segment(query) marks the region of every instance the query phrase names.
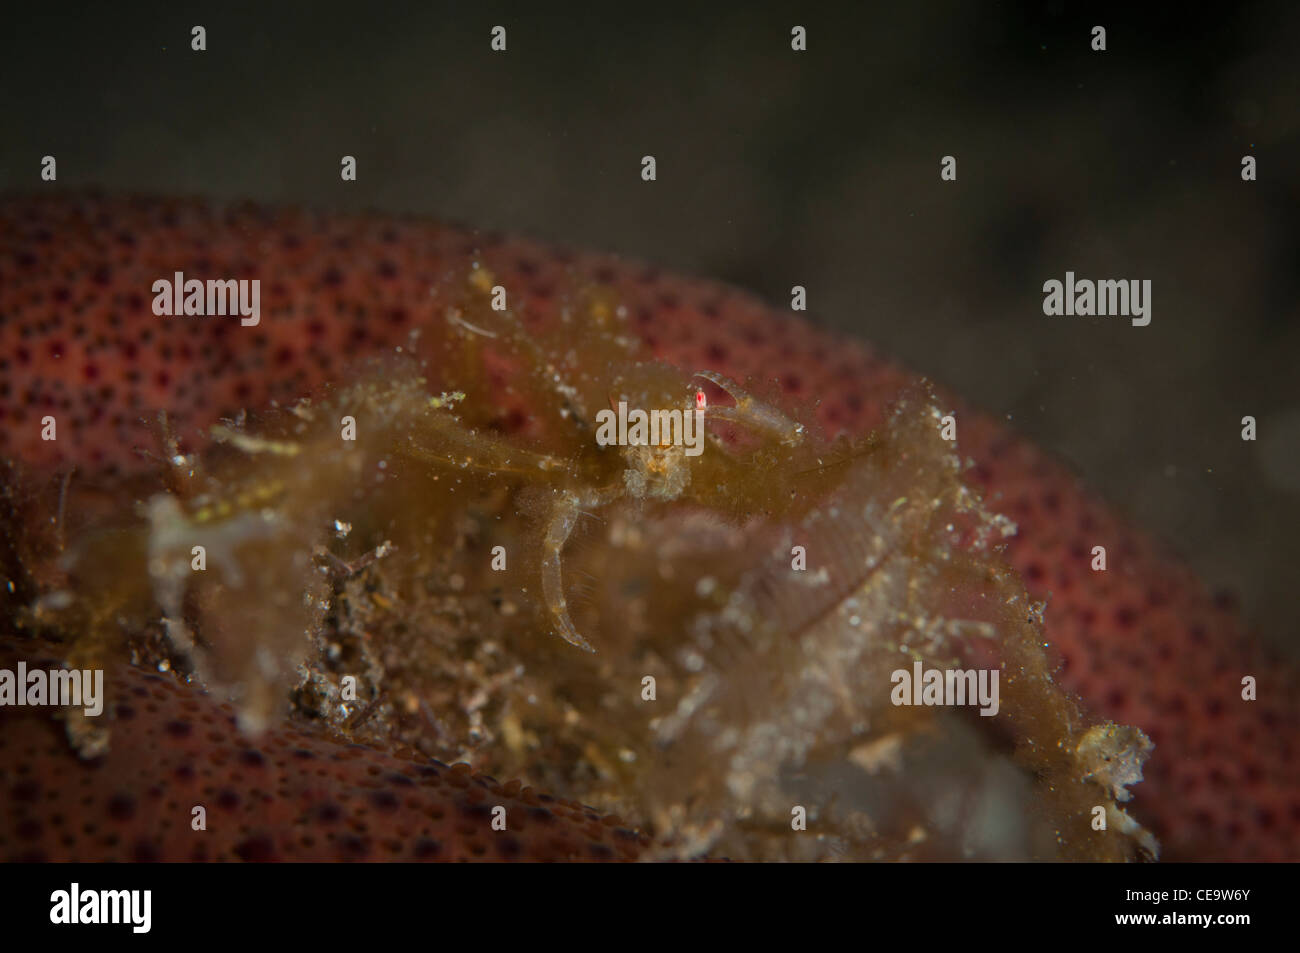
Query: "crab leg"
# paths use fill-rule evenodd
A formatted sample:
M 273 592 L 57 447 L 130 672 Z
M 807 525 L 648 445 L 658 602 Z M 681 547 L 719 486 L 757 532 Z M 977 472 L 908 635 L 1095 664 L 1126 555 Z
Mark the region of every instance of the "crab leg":
M 564 492 L 559 496 L 546 527 L 544 538 L 544 551 L 541 565 L 543 596 L 548 613 L 558 634 L 570 644 L 589 652 L 595 652 L 595 648 L 578 632 L 569 615 L 563 585 L 561 560 L 564 546 L 584 509 L 606 505 L 621 495 L 621 489 L 614 488 L 586 493 Z
M 792 446 L 799 444 L 805 436 L 805 428 L 782 413 L 774 407 L 756 398 L 737 383 L 716 372 L 704 370 L 697 372 L 692 376 L 710 381 L 728 393 L 736 402 L 732 407 L 709 406 L 708 414 L 713 417 L 734 422 L 748 428 L 773 435 L 784 444 Z

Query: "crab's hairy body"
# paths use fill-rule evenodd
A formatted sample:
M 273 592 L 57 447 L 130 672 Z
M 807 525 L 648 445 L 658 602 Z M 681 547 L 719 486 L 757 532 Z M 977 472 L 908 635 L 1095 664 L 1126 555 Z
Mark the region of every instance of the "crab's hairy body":
M 597 649 L 579 633 L 571 618 L 563 580 L 563 551 L 582 514 L 597 511 L 626 498 L 639 502 L 670 502 L 691 497 L 691 489 L 702 484 L 691 479 L 691 458 L 679 444 L 623 446 L 617 450 L 625 465 L 619 481 L 601 484 L 612 449 L 602 448 L 597 467 L 587 465 L 594 455 L 578 451 L 567 465 L 562 459 L 516 447 L 467 429 L 450 416 L 433 431 L 442 438 L 440 444 L 410 444 L 410 450 L 430 462 L 500 473 L 525 482 L 553 482 L 558 474 L 572 488 L 556 490 L 544 524 L 540 570 L 546 613 L 556 634 L 573 646 L 592 653 Z M 712 382 L 735 400 L 734 406 L 714 406 L 706 414 L 749 429 L 769 444 L 792 448 L 803 441 L 806 429 L 775 407 L 755 397 L 737 383 L 714 371 L 702 370 L 692 376 Z M 577 389 L 563 381 L 543 349 L 529 337 L 519 321 L 507 313 L 502 315 L 503 323 L 517 338 L 526 361 L 544 363 L 544 373 L 536 366 L 531 372 L 552 383 L 546 390 L 564 403 L 562 418 L 582 421 L 573 403 Z M 753 461 L 733 454 L 724 444 L 715 440 L 716 453 L 721 453 L 725 469 L 750 467 Z M 590 440 L 591 430 L 579 424 L 574 429 L 579 440 Z M 699 395 L 687 401 L 686 414 L 704 402 Z M 699 494 L 701 502 L 716 494 Z M 464 319 L 451 323 L 464 328 Z M 471 333 L 483 334 L 482 329 L 472 328 Z
M 540 579 L 539 622 L 571 647 L 608 656 L 613 685 L 630 678 L 639 650 L 622 629 L 623 598 L 608 597 L 584 616 L 600 635 L 589 639 L 577 622 L 565 585 L 569 551 L 585 516 L 655 532 L 689 517 L 698 525 L 737 526 L 749 540 L 738 549 L 712 541 L 715 531 L 623 546 L 609 530 L 598 548 L 622 567 L 608 570 L 607 593 L 650 588 L 683 615 L 663 618 L 653 605 L 638 637 L 662 644 L 674 661 L 675 712 L 631 749 L 653 744 L 673 753 L 662 780 L 643 789 L 637 810 L 651 814 L 658 829 L 677 831 L 695 851 L 701 843 L 746 853 L 754 846 L 734 839 L 737 822 L 769 830 L 779 840 L 789 790 L 781 772 L 800 769 L 818 749 L 842 758 L 845 747 L 873 734 L 887 673 L 900 654 L 937 659 L 965 654 L 962 632 L 1002 632 L 1004 658 L 1019 671 L 1034 673 L 1012 703 L 1017 732 L 1039 748 L 1066 751 L 1082 719 L 1044 674 L 1040 637 L 1014 620 L 1023 597 L 1013 578 L 996 575 L 992 584 L 962 547 L 973 546 L 986 559 L 1003 525 L 981 509 L 956 477 L 958 462 L 938 436 L 938 414 L 925 396 L 907 405 L 891 434 L 830 443 L 788 412 L 720 373 L 706 368 L 688 376 L 614 347 L 605 362 L 565 371 L 565 360 L 509 313 L 491 313 L 470 292 L 461 312 L 471 317 L 450 323 L 447 366 L 468 371 L 442 383 L 474 393 L 477 348 L 485 330 L 515 357 L 508 378 L 527 388 L 546 427 L 543 435 L 489 433 L 473 415 L 473 397 L 410 439 L 412 455 L 439 471 L 471 470 L 523 501 Z M 640 408 L 684 408 L 702 419 L 705 449 L 694 457 L 672 440 L 602 447 L 583 416 L 601 397 Z M 1080 856 L 1125 856 L 1157 849 L 1138 828 L 1134 840 L 1097 845 L 1075 838 L 1068 850 Z M 1069 755 L 1033 765 L 1056 785 L 1091 768 Z M 680 559 L 682 580 L 707 578 L 704 604 L 694 605 L 678 589 L 661 592 L 655 577 L 676 579 Z M 954 618 L 962 598 L 1013 607 L 990 622 Z M 791 544 L 811 547 L 816 571 L 803 575 L 790 569 Z M 730 401 L 718 403 L 691 385 L 705 380 Z M 605 568 L 586 551 L 581 566 L 596 580 Z M 1052 808 L 1075 817 L 1084 805 L 1062 801 Z M 697 770 L 706 761 L 716 761 L 716 771 Z

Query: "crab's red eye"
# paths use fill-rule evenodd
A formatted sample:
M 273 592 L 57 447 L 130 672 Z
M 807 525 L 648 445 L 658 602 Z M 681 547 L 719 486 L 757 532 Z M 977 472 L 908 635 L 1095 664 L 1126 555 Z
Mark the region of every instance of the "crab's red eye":
M 705 409 L 707 405 L 707 399 L 705 394 L 702 390 L 698 390 L 695 396 L 696 405 L 698 409 Z

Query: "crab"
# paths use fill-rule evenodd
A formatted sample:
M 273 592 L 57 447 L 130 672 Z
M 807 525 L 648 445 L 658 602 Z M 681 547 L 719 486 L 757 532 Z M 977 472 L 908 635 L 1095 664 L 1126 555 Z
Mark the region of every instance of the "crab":
M 168 451 L 140 513 L 123 506 L 92 523 L 80 509 L 59 566 L 69 581 L 37 602 L 32 619 L 78 638 L 74 652 L 108 649 L 124 632 L 148 633 L 132 643 L 235 703 L 240 726 L 251 734 L 269 727 L 289 695 L 299 713 L 381 741 L 471 745 L 501 774 L 542 774 L 583 799 L 617 796 L 667 837 L 664 856 L 680 860 L 716 848 L 734 857 L 914 856 L 918 828 L 947 838 L 948 787 L 939 785 L 915 822 L 916 773 L 908 769 L 823 800 L 814 787 L 856 766 L 878 775 L 883 751 L 920 750 L 938 729 L 952 760 L 966 757 L 973 742 L 956 717 L 892 705 L 890 676 L 907 658 L 934 667 L 996 663 L 1004 673 L 998 730 L 1016 738 L 1016 757 L 1036 779 L 1062 855 L 1111 859 L 1152 853 L 1154 843 L 1118 807 L 1119 791 L 1095 766 L 1120 757 L 1130 784 L 1148 747 L 1140 734 L 1105 725 L 1086 739 L 1087 717 L 1052 682 L 1040 614 L 996 550 L 1008 526 L 966 487 L 931 390 L 903 393 L 878 431 L 833 442 L 806 425 L 814 405 L 792 409 L 710 369 L 689 372 L 648 359 L 624 328 L 617 304 L 598 291 L 564 301 L 552 322 L 497 309 L 491 275 L 474 272 L 440 322 L 422 324 L 400 355 L 373 359 L 315 400 L 264 409 L 213 428 L 213 446 L 191 456 Z M 519 631 L 474 554 L 485 535 L 536 551 L 518 561 L 544 638 L 513 638 Z M 610 443 L 598 424 L 604 406 L 659 410 L 670 426 Z M 569 579 L 587 569 L 607 575 L 594 615 L 570 610 Z M 605 543 L 579 552 L 575 532 L 584 516 L 609 513 Z M 791 810 L 809 797 L 825 837 L 791 836 Z M 424 700 L 437 695 L 462 727 L 446 733 Z M 1101 802 L 1115 834 L 1102 841 L 1088 822 Z M 686 419 L 701 421 L 699 453 L 684 432 Z M 575 619 L 599 633 L 600 661 Z M 981 760 L 1001 757 L 991 743 L 975 752 Z
M 684 501 L 740 518 L 771 511 L 775 502 L 770 481 L 753 479 L 754 474 L 790 471 L 794 461 L 809 462 L 802 452 L 810 437 L 805 426 L 732 379 L 706 368 L 686 377 L 666 365 L 639 361 L 619 329 L 609 304 L 599 299 L 586 302 L 587 333 L 594 329 L 594 340 L 584 340 L 583 368 L 590 367 L 592 353 L 612 355 L 609 378 L 622 399 L 633 398 L 647 404 L 679 404 L 666 412 L 678 423 L 657 441 L 600 446 L 588 397 L 599 386 L 591 372 L 577 367 L 562 372 L 563 357 L 549 353 L 512 311 L 493 311 L 471 298 L 464 307 L 447 310 L 448 344 L 468 350 L 446 364 L 463 368 L 484 357 L 474 353 L 481 337 L 505 343 L 538 386 L 537 417 L 565 425 L 554 429 L 565 452 L 542 452 L 514 439 L 474 428 L 452 411 L 452 402 L 442 401 L 443 417 L 406 441 L 403 452 L 435 465 L 489 472 L 543 491 L 537 521 L 543 544 L 540 571 L 545 612 L 553 632 L 578 649 L 595 653 L 595 646 L 579 632 L 570 614 L 563 576 L 563 552 L 580 519 L 624 501 L 638 507 Z M 680 441 L 683 423 L 692 412 L 700 422 L 742 430 L 747 438 L 705 431 L 710 453 L 691 456 Z M 711 404 L 699 381 L 711 383 L 731 400 L 731 404 Z M 471 293 L 491 287 L 492 279 L 481 272 L 470 280 Z M 612 408 L 616 394 L 606 393 Z

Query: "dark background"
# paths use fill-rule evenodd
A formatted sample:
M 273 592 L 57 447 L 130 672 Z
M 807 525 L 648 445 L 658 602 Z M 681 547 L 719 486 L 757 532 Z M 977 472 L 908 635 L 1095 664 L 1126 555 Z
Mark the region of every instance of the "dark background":
M 9 12 L 0 44 L 0 191 L 85 187 L 424 214 L 652 260 L 673 269 L 732 281 L 786 308 L 791 284 L 805 284 L 814 319 L 864 337 L 998 415 L 1075 465 L 1100 492 L 1179 549 L 1212 585 L 1233 589 L 1270 638 L 1295 640 L 1293 596 L 1300 557 L 1300 271 L 1300 7 L 1288 4 L 1093 12 L 1074 4 L 795 4 L 587 6 L 424 3 L 114 4 Z M 1120 318 L 1045 318 L 1041 284 L 1069 269 L 1083 277 L 1152 279 L 1153 323 L 1141 329 Z M 508 28 L 508 53 L 491 53 L 488 32 L 498 22 Z M 38 181 L 41 155 L 58 157 L 58 184 Z M 359 181 L 340 182 L 340 155 L 358 156 Z M 939 158 L 957 156 L 958 182 L 939 182 Z M 808 27 L 809 52 L 790 52 L 790 27 Z M 1258 417 L 1258 443 L 1240 441 L 1240 417 Z M 1256 155 L 1260 181 L 1241 182 L 1240 158 Z M 1092 25 L 1108 27 L 1108 52 L 1090 51 Z M 639 179 L 641 155 L 657 156 L 659 180 Z M 190 27 L 207 27 L 208 52 L 190 51 Z

